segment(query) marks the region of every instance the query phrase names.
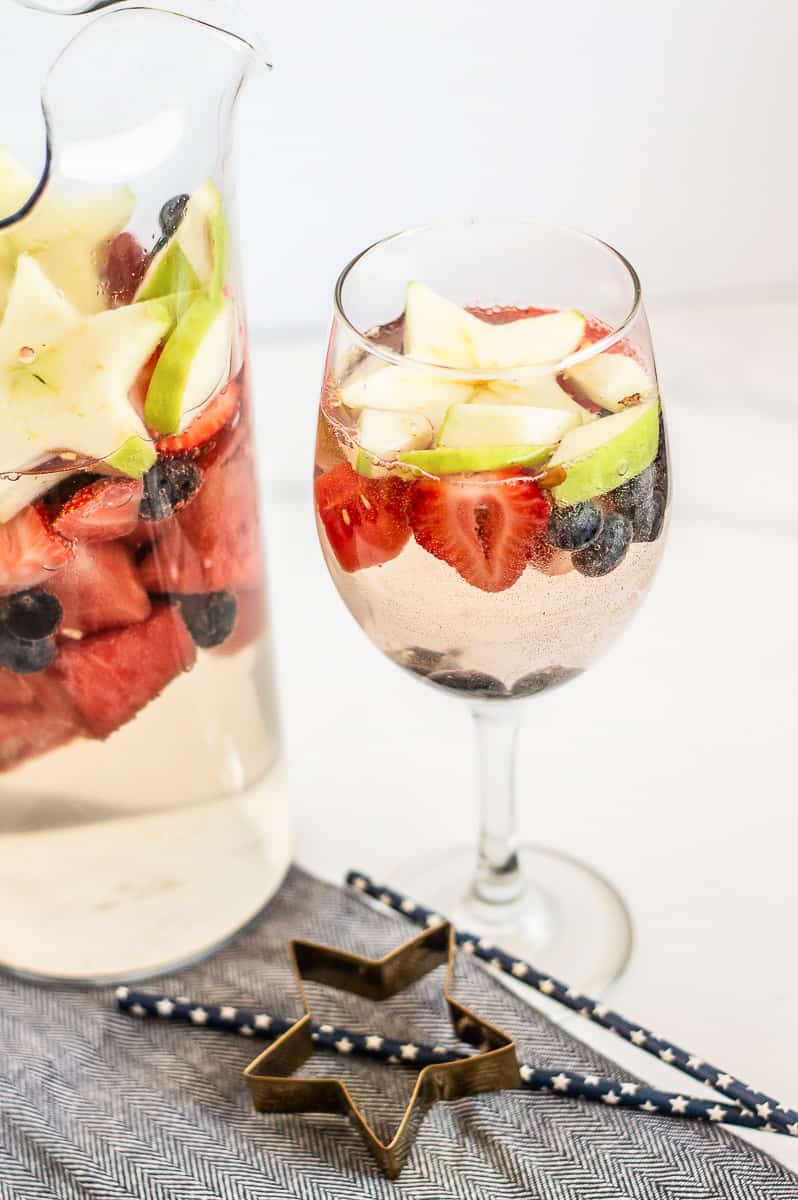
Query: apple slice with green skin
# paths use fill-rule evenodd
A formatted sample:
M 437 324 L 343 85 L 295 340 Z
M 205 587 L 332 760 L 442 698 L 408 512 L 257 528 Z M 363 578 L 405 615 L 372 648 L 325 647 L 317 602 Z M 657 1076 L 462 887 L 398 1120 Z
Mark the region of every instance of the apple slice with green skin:
M 479 321 L 475 339 L 477 361 L 480 367 L 501 369 L 558 362 L 576 350 L 583 339 L 586 326 L 585 316 L 576 310 L 567 310 L 496 324 Z
M 493 405 L 474 402 L 453 405 L 448 412 L 438 438 L 437 446 L 461 448 L 500 446 L 555 446 L 567 431 L 577 426 L 578 418 L 572 414 L 558 409 L 548 409 L 529 406 Z
M 424 362 L 467 369 L 478 367 L 477 338 L 484 323 L 464 309 L 438 294 L 421 282 L 413 281 L 407 286 L 403 340 L 404 354 Z
M 124 187 L 76 198 L 65 198 L 48 186 L 29 214 L 11 226 L 0 230 L 0 310 L 5 303 L 14 277 L 16 261 L 20 254 L 29 253 L 35 257 L 51 280 L 84 315 L 99 312 L 108 304 L 99 278 L 108 243 L 128 223 L 133 211 L 135 199 L 129 188 Z M 7 151 L 0 148 L 0 215 L 7 216 L 18 210 L 33 193 L 37 180 Z
M 212 295 L 220 294 L 223 286 L 226 270 L 227 234 L 221 193 L 210 179 L 191 195 L 177 230 L 162 249 L 152 259 L 136 294 L 137 301 L 205 288 Z
M 630 356 L 616 353 L 603 353 L 576 365 L 565 372 L 565 377 L 575 388 L 579 396 L 610 412 L 619 412 L 631 401 L 650 399 L 656 392 L 654 381 L 637 360 Z
M 434 436 L 431 424 L 422 414 L 393 411 L 367 409 L 362 411 L 358 422 L 357 441 L 353 464 L 357 473 L 368 478 L 380 477 L 386 473 L 385 463 L 397 459 L 402 452 L 429 448 Z
M 581 406 L 558 382 L 554 376 L 543 376 L 538 379 L 534 378 L 515 381 L 495 380 L 482 389 L 475 398 L 481 403 L 496 404 L 522 405 L 555 409 L 572 414 L 579 423 L 595 420 L 598 415 Z
M 439 429 L 450 407 L 455 403 L 469 400 L 476 392 L 472 384 L 446 380 L 396 366 L 385 366 L 361 372 L 339 389 L 338 398 L 345 407 L 355 412 L 368 409 L 418 414 L 427 420 L 435 433 Z
M 491 471 L 514 466 L 527 468 L 541 466 L 552 454 L 552 446 L 516 445 L 512 446 L 439 447 L 427 450 L 404 452 L 399 457 L 400 463 L 419 470 L 431 476 Z
M 566 472 L 566 479 L 551 490 L 557 504 L 564 506 L 576 504 L 610 492 L 638 475 L 652 463 L 657 454 L 659 437 L 659 402 L 654 399 L 587 425 L 580 426 L 566 434 L 548 464 L 549 471 L 560 465 Z
M 175 434 L 186 428 L 206 403 L 216 395 L 229 377 L 234 319 L 232 302 L 221 294 L 215 296 L 200 294 L 182 315 L 167 341 L 150 380 L 145 403 L 145 418 L 149 427 L 161 434 Z
M 34 361 L 0 369 L 0 473 L 7 474 L 34 466 L 59 451 L 73 454 L 77 460 L 103 460 L 112 468 L 137 478 L 157 459 L 147 430 L 128 397 L 139 372 L 171 328 L 172 320 L 168 307 L 156 301 L 119 308 L 84 318 L 63 338 L 34 357 Z

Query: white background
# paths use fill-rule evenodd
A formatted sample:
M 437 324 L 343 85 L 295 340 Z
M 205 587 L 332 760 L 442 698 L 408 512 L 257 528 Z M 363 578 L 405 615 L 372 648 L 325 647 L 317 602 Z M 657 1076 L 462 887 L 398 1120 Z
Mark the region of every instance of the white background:
M 798 517 L 795 369 L 798 321 L 795 122 L 798 109 L 798 4 L 793 0 L 572 1 L 568 4 L 505 0 L 410 0 L 391 6 L 372 0 L 267 4 L 244 0 L 272 48 L 276 70 L 243 101 L 238 151 L 242 232 L 256 349 L 274 619 L 301 860 L 335 879 L 353 865 L 380 875 L 420 844 L 438 851 L 473 838 L 476 809 L 469 731 L 463 709 L 397 672 L 369 646 L 335 596 L 314 541 L 309 489 L 314 413 L 331 286 L 345 260 L 369 241 L 396 228 L 452 214 L 521 213 L 581 225 L 618 244 L 640 268 L 647 294 L 673 442 L 676 488 L 670 547 L 652 595 L 628 634 L 585 678 L 531 707 L 518 759 L 524 834 L 588 859 L 619 883 L 636 917 L 636 955 L 612 998 L 617 1009 L 798 1106 L 798 967 L 794 951 L 796 842 L 795 787 Z M 36 81 L 71 27 L 0 2 L 0 127 L 36 130 Z M 760 1134 L 758 1143 L 798 1168 L 798 1144 Z M 654 1077 L 646 1060 L 622 1055 L 630 1069 Z
M 244 226 L 252 325 L 257 329 L 315 328 L 326 321 L 332 282 L 343 263 L 369 241 L 402 227 L 452 215 L 523 214 L 581 226 L 618 245 L 637 264 L 651 297 L 784 288 L 798 280 L 798 238 L 795 233 L 798 6 L 793 0 L 669 0 L 668 4 L 621 0 L 532 0 L 405 0 L 392 4 L 369 0 L 241 1 L 246 20 L 257 25 L 272 50 L 275 72 L 251 88 L 242 105 L 238 147 L 240 207 Z M 36 82 L 55 50 L 77 26 L 73 18 L 48 18 L 0 0 L 0 99 L 3 125 L 15 130 L 35 112 Z

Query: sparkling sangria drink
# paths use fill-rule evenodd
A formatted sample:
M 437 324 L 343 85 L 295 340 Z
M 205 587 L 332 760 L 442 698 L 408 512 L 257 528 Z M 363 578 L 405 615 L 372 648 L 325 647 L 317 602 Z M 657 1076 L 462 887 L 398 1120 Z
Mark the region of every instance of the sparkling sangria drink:
M 661 556 L 668 495 L 667 456 L 654 377 L 629 345 L 620 340 L 591 358 L 554 373 L 512 378 L 505 371 L 561 360 L 601 342 L 611 331 L 598 319 L 577 311 L 459 308 L 416 281 L 408 287 L 405 313 L 399 321 L 371 332 L 374 353 L 358 350 L 328 364 L 318 432 L 315 495 L 322 547 L 337 587 L 374 642 L 397 663 L 444 687 L 492 697 L 532 695 L 581 671 L 631 616 L 647 588 Z M 469 363 L 502 376 L 461 381 L 427 374 L 411 360 Z M 406 363 L 380 360 L 380 347 L 390 354 L 401 346 Z
M 260 910 L 286 873 L 290 848 L 268 627 L 248 355 L 225 174 L 199 174 L 240 86 L 246 47 L 239 40 L 175 14 L 132 9 L 101 18 L 75 41 L 81 62 L 107 63 L 109 45 L 145 52 L 153 76 L 167 92 L 146 97 L 160 118 L 186 107 L 187 157 L 158 159 L 164 144 L 100 138 L 96 103 L 75 114 L 72 72 L 50 80 L 51 108 L 60 94 L 63 135 L 43 186 L 8 152 L 0 150 L 0 218 L 0 280 L 0 909 L 0 966 L 35 977 L 93 980 L 132 978 L 192 959 L 231 935 Z M 89 184 L 117 169 L 126 148 L 135 167 L 145 150 L 154 158 L 142 188 Z M 205 63 L 201 95 L 177 71 L 178 52 L 189 67 Z M 153 179 L 197 180 L 187 192 L 155 195 Z M 138 57 L 113 56 L 117 75 L 136 75 Z M 191 122 L 208 119 L 204 139 Z M 93 157 L 105 145 L 110 162 Z

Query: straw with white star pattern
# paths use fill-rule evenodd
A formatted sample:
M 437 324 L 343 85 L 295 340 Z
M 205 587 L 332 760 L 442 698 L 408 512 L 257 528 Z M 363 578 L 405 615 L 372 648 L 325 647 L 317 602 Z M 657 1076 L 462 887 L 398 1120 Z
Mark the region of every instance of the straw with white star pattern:
M 755 1090 L 735 1077 L 616 1013 L 603 1005 L 539 971 L 530 964 L 467 932 L 457 930 L 455 935 L 458 947 L 499 971 L 517 979 L 691 1077 L 710 1086 L 733 1101 L 733 1105 L 707 1104 L 705 1119 L 724 1123 L 745 1124 L 751 1127 L 798 1137 L 798 1112 L 787 1108 L 774 1098 Z M 367 875 L 350 870 L 345 880 L 356 892 L 406 917 L 417 925 L 427 927 L 443 920 L 441 916 L 388 886 L 375 884 Z M 672 1110 L 676 1115 L 699 1115 L 691 1111 L 694 1105 L 703 1105 L 707 1102 L 672 1096 L 670 1101 L 686 1102 L 686 1111 L 682 1113 Z M 655 1111 L 642 1104 L 643 1111 Z M 656 1108 L 656 1100 L 649 1101 Z M 605 1096 L 605 1102 L 614 1103 Z
M 541 1069 L 522 1062 L 519 1066 L 523 1087 L 531 1091 L 549 1091 L 562 1096 L 585 1099 L 613 1106 L 635 1109 L 649 1115 L 655 1114 L 729 1124 L 760 1130 L 769 1127 L 765 1120 L 734 1105 L 722 1107 L 709 1101 L 690 1098 L 635 1083 L 555 1068 Z M 116 993 L 119 1010 L 139 1018 L 149 1017 L 235 1033 L 245 1037 L 272 1040 L 294 1025 L 294 1020 L 263 1013 L 256 1013 L 228 1005 L 198 1004 L 183 996 L 174 998 L 120 987 Z M 326 1024 L 313 1025 L 313 1039 L 319 1048 L 343 1055 L 356 1055 L 379 1059 L 392 1065 L 405 1065 L 420 1068 L 435 1063 L 449 1062 L 468 1057 L 466 1053 L 440 1045 L 432 1047 L 413 1042 L 404 1042 L 375 1033 L 361 1033 Z M 771 1132 L 786 1132 L 772 1126 Z

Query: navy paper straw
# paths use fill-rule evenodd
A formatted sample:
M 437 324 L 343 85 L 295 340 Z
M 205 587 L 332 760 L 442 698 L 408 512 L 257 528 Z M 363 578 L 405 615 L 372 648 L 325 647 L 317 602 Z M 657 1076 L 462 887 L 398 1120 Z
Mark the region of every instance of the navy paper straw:
M 537 1068 L 522 1062 L 520 1069 L 523 1087 L 531 1091 L 549 1090 L 558 1095 L 584 1099 L 652 1114 L 736 1125 L 751 1129 L 767 1129 L 767 1123 L 761 1118 L 736 1106 L 721 1108 L 710 1101 L 696 1099 L 629 1082 L 557 1068 Z M 153 1018 L 190 1024 L 195 1027 L 222 1030 L 251 1038 L 273 1040 L 291 1027 L 295 1020 L 269 1014 L 252 1012 L 229 1005 L 199 1004 L 184 996 L 175 997 L 121 988 L 116 992 L 119 1010 L 139 1018 Z M 344 1055 L 366 1056 L 393 1064 L 419 1068 L 434 1063 L 449 1062 L 469 1057 L 464 1053 L 442 1045 L 433 1047 L 371 1033 L 366 1034 L 326 1024 L 313 1025 L 313 1038 L 320 1048 Z M 786 1132 L 773 1127 L 772 1132 Z
M 654 1034 L 643 1026 L 630 1021 L 589 997 L 579 993 L 566 984 L 539 971 L 530 964 L 467 932 L 455 931 L 458 947 L 499 971 L 533 988 L 589 1020 L 609 1030 L 628 1042 L 728 1097 L 750 1117 L 759 1122 L 751 1127 L 798 1137 L 798 1112 L 787 1108 L 771 1096 L 755 1090 L 732 1075 Z M 346 882 L 358 892 L 404 916 L 417 925 L 428 926 L 443 920 L 441 916 L 386 885 L 378 885 L 362 872 L 349 871 Z M 715 1104 L 712 1119 L 724 1123 L 743 1124 L 737 1118 L 738 1110 Z M 691 1105 L 705 1102 L 690 1100 Z

